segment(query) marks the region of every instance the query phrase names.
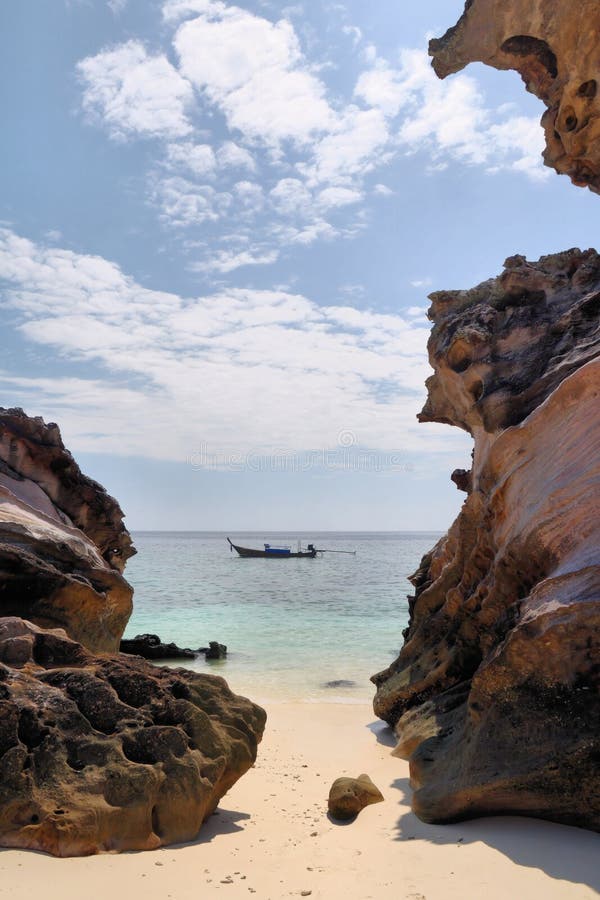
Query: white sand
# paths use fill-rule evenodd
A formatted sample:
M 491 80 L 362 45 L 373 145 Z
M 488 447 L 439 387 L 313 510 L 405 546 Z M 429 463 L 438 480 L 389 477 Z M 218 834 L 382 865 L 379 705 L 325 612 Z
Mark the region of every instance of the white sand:
M 198 900 L 206 895 L 236 900 L 253 896 L 264 900 L 304 896 L 346 900 L 454 900 L 586 899 L 600 896 L 600 835 L 551 823 L 508 817 L 481 820 L 444 827 L 423 825 L 410 813 L 407 764 L 390 756 L 390 735 L 367 705 L 299 704 L 269 704 L 269 722 L 256 766 L 222 799 L 220 812 L 209 820 L 196 844 L 150 852 L 59 860 L 44 855 L 10 850 L 0 851 L 0 896 L 18 900 L 112 900 L 141 897 L 145 900 Z M 385 802 L 366 808 L 352 824 L 338 825 L 328 820 L 326 799 L 331 782 L 340 775 L 356 775 L 367 772 L 385 795 Z

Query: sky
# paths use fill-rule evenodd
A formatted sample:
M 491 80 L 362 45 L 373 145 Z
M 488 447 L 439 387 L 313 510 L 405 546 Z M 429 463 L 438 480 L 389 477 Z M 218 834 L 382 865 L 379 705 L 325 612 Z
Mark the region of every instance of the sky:
M 518 252 L 536 260 L 542 254 L 595 243 L 597 199 L 542 166 L 541 102 L 526 93 L 518 75 L 474 66 L 441 82 L 430 69 L 426 42 L 455 23 L 464 6 L 459 0 L 310 2 L 175 0 L 23 0 L 0 6 L 0 313 L 2 324 L 0 402 L 56 422 L 79 464 L 120 500 L 131 529 L 220 530 L 445 530 L 464 499 L 448 478 L 454 467 L 468 467 L 472 440 L 456 428 L 415 422 L 425 398 L 428 293 L 440 289 L 467 288 L 500 273 L 504 258 Z

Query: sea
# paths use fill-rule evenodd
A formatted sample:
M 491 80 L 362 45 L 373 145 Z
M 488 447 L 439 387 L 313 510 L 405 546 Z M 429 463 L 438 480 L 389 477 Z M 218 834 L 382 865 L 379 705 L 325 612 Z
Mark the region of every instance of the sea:
M 408 620 L 407 594 L 413 591 L 407 577 L 417 569 L 422 555 L 432 548 L 441 535 L 433 532 L 336 533 L 228 533 L 236 544 L 261 549 L 264 543 L 289 545 L 295 552 L 298 540 L 332 552 L 309 559 L 242 558 L 230 550 L 226 534 L 218 532 L 137 532 L 133 535 L 138 554 L 127 563 L 126 577 L 134 588 L 134 610 L 124 637 L 145 633 L 158 634 L 162 640 L 195 650 L 213 640 L 227 646 L 227 659 L 207 661 L 202 653 L 196 660 L 171 664 L 224 676 L 233 690 L 260 702 L 293 701 L 363 703 L 372 699 L 375 690 L 369 676 L 387 667 L 397 657 Z

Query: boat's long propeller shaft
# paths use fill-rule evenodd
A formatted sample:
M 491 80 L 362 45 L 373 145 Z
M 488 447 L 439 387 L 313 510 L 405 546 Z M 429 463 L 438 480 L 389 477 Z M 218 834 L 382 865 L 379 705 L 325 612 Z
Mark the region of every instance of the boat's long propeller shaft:
M 318 549 L 317 552 L 320 553 L 339 553 L 343 554 L 356 555 L 356 551 L 333 550 L 323 549 Z

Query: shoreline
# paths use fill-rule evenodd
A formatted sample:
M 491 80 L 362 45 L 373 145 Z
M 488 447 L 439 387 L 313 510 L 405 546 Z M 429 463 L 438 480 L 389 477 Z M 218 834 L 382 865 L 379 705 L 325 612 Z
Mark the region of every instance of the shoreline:
M 467 821 L 453 825 L 429 826 L 419 821 L 410 810 L 407 763 L 391 756 L 395 736 L 383 723 L 376 720 L 369 703 L 299 702 L 269 702 L 267 727 L 255 767 L 239 780 L 222 800 L 217 812 L 205 823 L 196 842 L 143 852 L 61 859 L 26 851 L 0 849 L 0 894 L 15 900 L 80 900 L 81 896 L 134 895 L 142 889 L 145 900 L 196 900 L 199 891 L 236 900 L 253 896 L 265 900 L 304 896 L 350 900 L 438 900 L 504 900 L 513 896 L 547 900 L 592 900 L 600 889 L 600 834 L 539 820 L 511 816 Z M 332 780 L 342 775 L 356 776 L 365 771 L 384 794 L 384 802 L 365 808 L 353 823 L 337 824 L 327 818 L 327 796 Z
M 331 672 L 324 671 L 317 680 L 312 669 L 307 672 L 299 667 L 294 670 L 265 670 L 236 668 L 236 652 L 228 650 L 227 657 L 221 660 L 205 661 L 201 654 L 195 660 L 177 659 L 148 659 L 153 666 L 173 669 L 182 669 L 198 674 L 224 678 L 233 694 L 245 697 L 262 706 L 293 704 L 355 705 L 372 707 L 376 689 L 370 680 L 375 665 L 370 665 L 368 673 L 352 671 L 347 685 L 341 684 L 326 687 L 323 681 Z M 393 662 L 391 658 L 380 663 L 382 668 Z M 343 674 L 348 672 L 347 666 Z

